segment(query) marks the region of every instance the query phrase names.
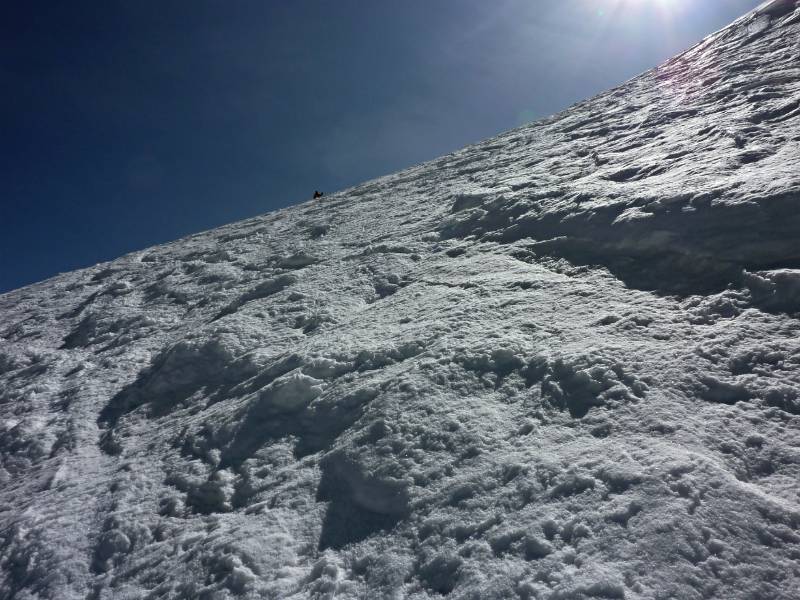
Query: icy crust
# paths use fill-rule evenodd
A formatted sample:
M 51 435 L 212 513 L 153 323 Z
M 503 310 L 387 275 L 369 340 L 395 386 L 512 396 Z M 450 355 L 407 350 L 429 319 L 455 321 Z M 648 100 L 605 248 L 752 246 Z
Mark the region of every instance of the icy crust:
M 563 599 L 794 599 L 800 586 L 800 277 L 796 245 L 799 159 L 797 44 L 800 20 L 796 2 L 771 2 L 651 73 L 555 117 L 392 176 L 310 203 L 211 231 L 0 296 L 0 599 L 203 599 L 250 598 Z
M 532 128 L 516 131 L 502 138 L 506 160 L 487 177 L 483 172 L 479 188 L 468 187 L 455 195 L 450 216 L 440 228 L 445 236 L 508 242 L 526 239 L 535 254 L 564 257 L 576 263 L 603 264 L 632 286 L 683 292 L 718 291 L 737 278 L 742 270 L 800 266 L 800 247 L 797 236 L 800 225 L 800 139 L 796 123 L 800 112 L 800 69 L 797 57 L 797 5 L 793 0 L 770 3 L 706 42 L 621 87 L 583 103 Z M 495 162 L 492 154 L 475 153 L 468 168 L 482 173 L 481 163 Z

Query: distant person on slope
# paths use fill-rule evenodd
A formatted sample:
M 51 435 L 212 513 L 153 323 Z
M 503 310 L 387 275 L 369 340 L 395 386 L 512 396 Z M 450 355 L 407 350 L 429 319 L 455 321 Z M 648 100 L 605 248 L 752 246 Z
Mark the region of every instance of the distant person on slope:
M 317 190 L 315 190 L 313 197 L 313 199 L 317 199 L 322 197 L 324 195 L 323 192 L 321 192 Z

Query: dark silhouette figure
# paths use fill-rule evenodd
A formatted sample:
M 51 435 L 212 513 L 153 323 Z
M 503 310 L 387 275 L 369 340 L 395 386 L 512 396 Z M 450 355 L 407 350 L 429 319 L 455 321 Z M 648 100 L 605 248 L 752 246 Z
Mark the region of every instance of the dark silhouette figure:
M 315 199 L 321 198 L 324 195 L 323 192 L 321 192 L 317 190 L 315 190 L 313 197 Z

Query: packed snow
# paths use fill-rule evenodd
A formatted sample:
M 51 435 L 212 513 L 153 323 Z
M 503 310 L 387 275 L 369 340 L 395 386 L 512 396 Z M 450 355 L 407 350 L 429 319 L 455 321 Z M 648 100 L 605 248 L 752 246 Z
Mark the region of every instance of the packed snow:
M 658 68 L 560 114 L 417 167 L 306 203 L 130 255 L 0 296 L 0 600 L 90 600 L 274 598 L 361 599 L 800 599 L 800 1 L 776 0 Z

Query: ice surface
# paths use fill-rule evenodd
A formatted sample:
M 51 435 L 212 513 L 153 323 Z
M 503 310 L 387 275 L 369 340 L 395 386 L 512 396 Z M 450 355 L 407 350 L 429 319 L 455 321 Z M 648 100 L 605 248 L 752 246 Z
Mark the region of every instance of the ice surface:
M 305 204 L 200 234 L 0 296 L 0 600 L 221 599 L 230 598 L 411 599 L 797 599 L 800 593 L 800 350 L 800 2 L 772 1 L 660 67 L 560 114 L 420 166 Z

